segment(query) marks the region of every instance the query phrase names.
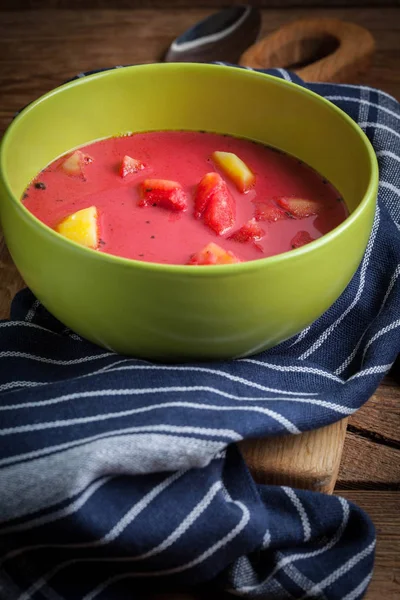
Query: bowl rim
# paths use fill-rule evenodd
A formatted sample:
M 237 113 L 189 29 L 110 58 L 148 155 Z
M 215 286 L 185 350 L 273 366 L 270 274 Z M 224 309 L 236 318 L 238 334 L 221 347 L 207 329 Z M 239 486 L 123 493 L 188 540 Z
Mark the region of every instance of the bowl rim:
M 351 117 L 337 106 L 322 96 L 296 83 L 259 70 L 254 70 L 232 65 L 203 63 L 174 63 L 155 63 L 106 68 L 100 71 L 74 79 L 54 88 L 24 107 L 7 127 L 0 144 L 0 180 L 8 194 L 8 198 L 22 215 L 33 223 L 45 237 L 50 237 L 53 243 L 69 248 L 78 255 L 91 255 L 94 260 L 104 261 L 123 267 L 138 268 L 152 272 L 187 275 L 196 277 L 230 275 L 245 271 L 251 271 L 297 258 L 307 253 L 317 251 L 349 229 L 371 202 L 376 203 L 379 179 L 378 161 L 372 145 L 365 133 Z M 361 201 L 354 211 L 338 226 L 305 246 L 267 257 L 226 265 L 202 265 L 202 268 L 195 268 L 191 265 L 180 265 L 141 261 L 101 252 L 81 245 L 61 235 L 41 221 L 26 208 L 19 198 L 14 195 L 9 184 L 4 163 L 9 141 L 16 123 L 26 118 L 32 110 L 41 103 L 67 89 L 84 85 L 95 79 L 118 77 L 121 71 L 131 72 L 138 70 L 165 70 L 178 71 L 193 70 L 212 71 L 221 69 L 241 77 L 265 79 L 292 92 L 304 94 L 312 100 L 323 104 L 340 118 L 346 121 L 361 139 L 367 151 L 371 172 L 367 188 Z

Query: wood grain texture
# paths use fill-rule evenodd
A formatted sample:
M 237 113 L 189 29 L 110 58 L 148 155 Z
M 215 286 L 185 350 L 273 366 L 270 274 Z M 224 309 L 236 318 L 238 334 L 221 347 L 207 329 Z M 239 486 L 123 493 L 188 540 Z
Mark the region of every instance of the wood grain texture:
M 280 485 L 287 485 L 293 487 L 310 489 L 321 492 L 332 493 L 334 488 L 339 468 L 343 445 L 345 437 L 347 420 L 345 419 L 334 425 L 305 433 L 299 436 L 289 436 L 261 440 L 246 440 L 240 444 L 241 451 L 257 483 Z
M 400 399 L 400 386 L 392 378 L 387 377 L 383 382 L 376 392 L 366 404 L 349 419 L 349 426 L 351 431 L 356 435 L 362 435 L 377 443 L 381 443 L 395 448 L 400 447 L 400 413 L 399 409 Z
M 13 114 L 27 103 L 81 71 L 117 65 L 158 61 L 173 39 L 179 34 L 212 11 L 204 9 L 188 9 L 180 13 L 174 10 L 100 11 L 89 10 L 76 12 L 56 10 L 3 12 L 0 21 L 0 74 L 2 86 L 2 102 L 0 108 L 0 130 L 4 130 Z M 377 42 L 377 47 L 374 62 L 368 74 L 359 77 L 356 82 L 375 86 L 400 98 L 400 50 L 399 46 L 400 28 L 400 11 L 396 9 L 376 10 L 361 9 L 333 10 L 322 9 L 317 12 L 322 17 L 339 18 L 357 23 L 371 30 Z M 270 33 L 289 21 L 315 14 L 303 8 L 289 11 L 271 10 L 263 12 L 262 36 Z
M 287 24 L 255 43 L 242 54 L 239 61 L 240 65 L 261 69 L 284 67 L 293 71 L 305 81 L 351 83 L 361 74 L 366 73 L 370 67 L 375 47 L 374 39 L 369 31 L 360 25 L 337 19 L 318 17 L 298 20 Z
M 348 431 L 346 436 L 336 489 L 389 489 L 400 490 L 400 386 L 391 378 L 387 377 L 369 401 L 356 413 L 348 419 Z
M 368 488 L 385 490 L 389 489 L 396 490 L 400 490 L 400 447 L 393 447 L 383 444 L 374 442 L 367 438 L 353 433 L 352 431 L 348 431 L 346 436 L 336 489 L 368 489 Z
M 0 10 L 37 9 L 47 9 L 52 8 L 71 9 L 75 8 L 92 9 L 106 8 L 119 9 L 136 9 L 151 8 L 155 9 L 176 8 L 188 8 L 188 6 L 200 8 L 210 8 L 214 10 L 230 5 L 247 3 L 243 0 L 201 0 L 82 0 L 1 0 Z M 311 7 L 323 8 L 330 7 L 338 7 L 345 8 L 349 6 L 374 7 L 387 7 L 400 6 L 399 0 L 345 0 L 248 0 L 248 3 L 261 8 L 277 8 L 281 9 Z

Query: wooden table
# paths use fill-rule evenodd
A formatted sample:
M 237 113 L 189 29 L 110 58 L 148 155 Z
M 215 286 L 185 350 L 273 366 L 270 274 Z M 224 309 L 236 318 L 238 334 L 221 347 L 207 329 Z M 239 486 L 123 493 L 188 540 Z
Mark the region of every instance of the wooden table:
M 156 62 L 175 36 L 196 21 L 210 13 L 208 9 L 106 10 L 74 10 L 0 11 L 0 88 L 2 92 L 0 111 L 0 128 L 3 132 L 15 111 L 40 95 L 81 71 L 121 64 Z M 394 600 L 400 596 L 400 386 L 388 376 L 370 401 L 356 415 L 350 418 L 335 491 L 357 503 L 369 512 L 377 527 L 378 541 L 375 573 L 367 595 L 367 600 Z M 277 10 L 265 10 L 263 14 L 263 33 L 267 34 L 289 20 L 306 16 L 330 16 L 353 21 L 370 29 L 377 41 L 377 51 L 374 65 L 368 74 L 360 78 L 358 82 L 378 87 L 400 99 L 400 9 L 393 8 L 377 9 L 353 9 L 309 10 L 305 9 Z M 0 319 L 7 316 L 11 299 L 23 284 L 7 252 L 0 231 Z M 329 489 L 336 465 L 327 465 L 330 480 L 316 482 L 314 488 Z M 262 480 L 265 463 L 258 458 L 256 469 Z M 313 434 L 306 434 L 310 456 L 313 450 Z M 286 480 L 283 471 L 277 475 L 274 480 Z M 334 435 L 340 435 L 342 425 L 337 425 Z M 298 443 L 291 438 L 288 445 Z

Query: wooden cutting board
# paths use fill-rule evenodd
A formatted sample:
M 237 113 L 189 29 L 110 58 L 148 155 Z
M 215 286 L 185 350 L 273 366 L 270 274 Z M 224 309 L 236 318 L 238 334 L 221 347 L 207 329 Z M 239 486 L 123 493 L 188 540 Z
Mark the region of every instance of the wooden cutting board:
M 350 81 L 361 70 L 366 70 L 375 47 L 371 36 L 364 28 L 332 19 L 307 19 L 287 25 L 251 47 L 241 57 L 241 64 L 258 68 L 289 67 L 307 81 Z M 295 436 L 244 441 L 240 445 L 241 450 L 257 482 L 284 485 L 331 493 L 335 485 L 346 432 L 347 420 L 343 420 L 330 426 Z M 0 230 L 0 319 L 8 318 L 11 301 L 17 291 L 24 287 L 24 283 L 12 262 Z

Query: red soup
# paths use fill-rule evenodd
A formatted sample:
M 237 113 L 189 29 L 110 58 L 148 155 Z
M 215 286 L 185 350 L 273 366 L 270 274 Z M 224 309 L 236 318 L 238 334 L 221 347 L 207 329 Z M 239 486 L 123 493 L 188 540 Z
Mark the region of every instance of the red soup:
M 97 141 L 56 160 L 43 170 L 22 195 L 25 206 L 44 223 L 70 239 L 101 252 L 143 261 L 172 264 L 222 264 L 253 260 L 285 252 L 311 242 L 339 225 L 348 215 L 345 203 L 336 189 L 324 178 L 300 160 L 269 147 L 245 139 L 205 132 L 164 131 L 141 133 Z

